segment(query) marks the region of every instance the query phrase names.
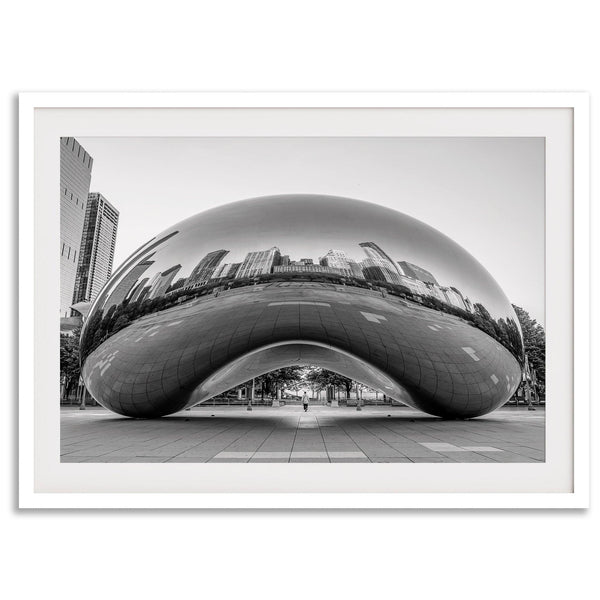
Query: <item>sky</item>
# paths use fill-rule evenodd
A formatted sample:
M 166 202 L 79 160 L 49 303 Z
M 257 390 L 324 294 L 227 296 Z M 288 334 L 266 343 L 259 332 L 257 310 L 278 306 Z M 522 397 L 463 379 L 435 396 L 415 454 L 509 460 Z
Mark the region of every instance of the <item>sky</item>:
M 94 159 L 90 191 L 102 193 L 120 212 L 113 273 L 128 256 L 149 239 L 168 227 L 201 211 L 243 199 L 276 194 L 325 194 L 348 197 L 378 204 L 406 213 L 447 235 L 475 257 L 491 274 L 512 302 L 523 307 L 540 323 L 544 325 L 544 138 L 308 138 L 118 138 L 80 137 L 79 141 Z

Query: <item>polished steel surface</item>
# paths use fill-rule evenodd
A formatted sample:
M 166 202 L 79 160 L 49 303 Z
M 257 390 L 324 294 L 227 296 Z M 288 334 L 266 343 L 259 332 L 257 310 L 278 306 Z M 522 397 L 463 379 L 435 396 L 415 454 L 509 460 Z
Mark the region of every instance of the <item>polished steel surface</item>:
M 200 213 L 165 230 L 147 242 L 119 267 L 93 304 L 83 330 L 81 348 L 84 381 L 92 394 L 102 405 L 123 415 L 149 417 L 169 414 L 210 397 L 269 370 L 291 364 L 315 364 L 345 374 L 423 411 L 442 416 L 469 417 L 487 413 L 506 402 L 518 384 L 523 351 L 521 331 L 510 303 L 489 273 L 467 252 L 443 234 L 406 215 L 372 204 L 339 197 L 315 195 L 284 195 L 245 200 Z

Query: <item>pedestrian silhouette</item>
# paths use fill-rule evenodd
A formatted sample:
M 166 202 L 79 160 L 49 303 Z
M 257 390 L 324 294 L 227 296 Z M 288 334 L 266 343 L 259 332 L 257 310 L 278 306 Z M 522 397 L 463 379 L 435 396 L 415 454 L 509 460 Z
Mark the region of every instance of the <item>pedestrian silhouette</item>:
M 305 412 L 307 412 L 309 404 L 309 400 L 308 396 L 306 392 L 304 392 L 302 399 L 303 407 Z

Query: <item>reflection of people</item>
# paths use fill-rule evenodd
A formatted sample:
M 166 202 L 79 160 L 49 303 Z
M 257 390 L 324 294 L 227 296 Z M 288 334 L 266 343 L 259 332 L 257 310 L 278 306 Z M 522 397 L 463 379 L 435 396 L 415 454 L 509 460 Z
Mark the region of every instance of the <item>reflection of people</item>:
M 303 407 L 305 412 L 307 412 L 309 403 L 309 399 L 307 394 L 305 391 L 302 398 Z

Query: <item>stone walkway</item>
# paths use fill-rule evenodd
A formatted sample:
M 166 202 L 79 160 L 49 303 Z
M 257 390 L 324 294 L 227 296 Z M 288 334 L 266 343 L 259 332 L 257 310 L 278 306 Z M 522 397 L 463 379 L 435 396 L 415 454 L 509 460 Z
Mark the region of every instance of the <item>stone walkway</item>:
M 251 412 L 239 407 L 200 407 L 156 420 L 135 420 L 122 417 L 101 408 L 89 408 L 84 411 L 73 408 L 61 408 L 61 462 L 366 462 L 432 463 L 437 462 L 544 462 L 545 409 L 529 411 L 524 407 L 503 408 L 483 417 L 466 421 L 442 420 L 405 407 L 366 407 L 360 412 L 353 408 L 335 408 L 313 405 L 307 414 L 298 405 L 276 408 L 255 407 Z

